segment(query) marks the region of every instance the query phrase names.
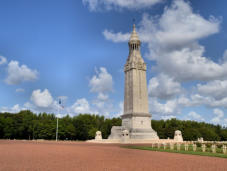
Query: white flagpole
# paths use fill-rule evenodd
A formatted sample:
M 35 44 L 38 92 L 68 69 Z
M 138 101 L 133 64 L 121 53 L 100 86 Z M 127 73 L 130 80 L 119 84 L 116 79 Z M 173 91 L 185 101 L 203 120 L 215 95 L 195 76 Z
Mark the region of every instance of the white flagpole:
M 56 125 L 56 141 L 58 141 L 58 115 L 59 115 L 59 104 L 58 104 L 58 112 L 57 112 L 57 125 Z M 59 103 L 59 102 L 58 102 Z

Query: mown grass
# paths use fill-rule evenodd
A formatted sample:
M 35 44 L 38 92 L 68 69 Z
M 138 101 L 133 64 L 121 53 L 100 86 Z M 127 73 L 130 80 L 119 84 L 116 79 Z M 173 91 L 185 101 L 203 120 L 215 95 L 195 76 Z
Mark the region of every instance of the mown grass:
M 189 146 L 188 152 L 184 150 L 184 146 L 181 147 L 181 150 L 176 150 L 176 145 L 174 149 L 175 150 L 172 150 L 168 147 L 167 149 L 163 149 L 163 147 L 158 149 L 157 147 L 152 147 L 154 148 L 150 147 L 140 146 L 124 146 L 125 148 L 134 149 L 144 150 L 155 151 L 163 152 L 178 153 L 185 154 L 196 155 L 205 156 L 216 157 L 227 158 L 227 154 L 223 154 L 222 151 L 222 149 L 218 148 L 216 149 L 216 153 L 212 153 L 211 150 L 211 148 L 207 148 L 206 151 L 207 152 L 202 152 L 202 148 L 201 147 L 197 147 L 197 150 L 194 152 L 192 148 L 192 146 Z

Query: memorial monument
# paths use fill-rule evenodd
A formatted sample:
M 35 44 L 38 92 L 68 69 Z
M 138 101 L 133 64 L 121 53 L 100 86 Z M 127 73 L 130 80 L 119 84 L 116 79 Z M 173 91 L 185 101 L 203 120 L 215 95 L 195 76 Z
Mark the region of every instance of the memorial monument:
M 183 142 L 182 133 L 178 130 L 176 131 L 174 139 L 159 139 L 157 133 L 152 129 L 151 124 L 151 114 L 149 113 L 148 100 L 147 84 L 146 75 L 146 64 L 143 59 L 140 52 L 141 42 L 136 31 L 135 23 L 128 43 L 129 49 L 129 54 L 126 63 L 124 67 L 125 78 L 124 93 L 124 112 L 121 116 L 122 120 L 122 126 L 112 126 L 111 133 L 107 139 L 101 139 L 101 131 L 97 131 L 95 139 L 91 140 L 88 140 L 88 142 L 109 143 L 168 143 Z
M 122 126 L 113 126 L 111 130 L 111 134 L 107 139 L 125 139 L 125 132 L 128 132 L 128 139 L 153 140 L 158 140 L 159 138 L 156 132 L 152 129 L 151 124 L 151 114 L 149 114 L 148 103 L 147 83 L 146 78 L 146 64 L 143 59 L 140 52 L 141 42 L 137 34 L 135 24 L 134 24 L 130 39 L 128 43 L 129 47 L 129 54 L 126 63 L 124 67 L 125 77 L 124 102 L 124 114 L 121 116 L 122 120 Z

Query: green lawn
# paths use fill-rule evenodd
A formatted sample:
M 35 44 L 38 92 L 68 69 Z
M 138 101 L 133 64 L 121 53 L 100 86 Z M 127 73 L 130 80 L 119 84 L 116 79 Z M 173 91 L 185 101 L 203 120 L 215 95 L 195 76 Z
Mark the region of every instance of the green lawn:
M 195 153 L 192 149 L 192 146 L 189 146 L 189 151 L 184 151 L 184 147 L 182 145 L 181 150 L 177 151 L 176 148 L 176 146 L 174 150 L 170 150 L 168 146 L 168 148 L 164 150 L 162 146 L 159 150 L 157 147 L 153 147 L 152 149 L 152 147 L 136 146 L 123 146 L 126 148 L 134 149 L 147 150 L 154 151 L 167 152 L 174 153 L 189 154 L 194 155 L 207 156 L 216 157 L 227 158 L 227 154 L 220 153 L 222 152 L 222 149 L 218 148 L 217 147 L 216 153 L 212 153 L 211 150 L 211 148 L 207 148 L 207 151 L 206 152 L 202 152 L 202 148 L 201 147 L 197 147 L 197 151 Z

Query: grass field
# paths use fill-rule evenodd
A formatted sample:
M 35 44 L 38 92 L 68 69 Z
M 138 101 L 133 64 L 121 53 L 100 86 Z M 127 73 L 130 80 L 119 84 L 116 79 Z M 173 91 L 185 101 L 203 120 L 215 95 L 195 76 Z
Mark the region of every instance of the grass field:
M 207 148 L 206 151 L 207 152 L 202 152 L 202 148 L 201 147 L 197 147 L 197 150 L 194 152 L 191 145 L 190 147 L 189 145 L 189 147 L 188 151 L 185 151 L 183 146 L 182 145 L 181 150 L 176 150 L 176 145 L 172 151 L 169 147 L 165 149 L 163 147 L 157 148 L 158 147 L 141 146 L 125 146 L 126 148 L 135 149 L 145 150 L 154 151 L 167 152 L 172 153 L 176 153 L 187 154 L 196 155 L 205 156 L 216 157 L 227 158 L 227 154 L 223 154 L 221 148 L 217 148 L 216 151 L 216 153 L 212 153 L 211 148 Z

